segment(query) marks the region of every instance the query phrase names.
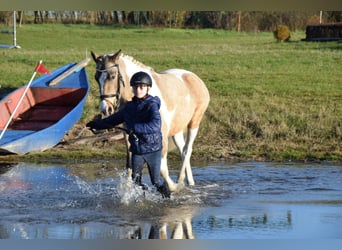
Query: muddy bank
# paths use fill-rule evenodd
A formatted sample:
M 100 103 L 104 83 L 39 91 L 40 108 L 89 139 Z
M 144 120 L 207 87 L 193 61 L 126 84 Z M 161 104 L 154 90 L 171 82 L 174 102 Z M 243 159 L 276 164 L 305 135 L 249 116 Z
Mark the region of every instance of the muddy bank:
M 75 162 L 80 163 L 85 162 L 97 162 L 113 160 L 120 160 L 125 161 L 126 155 L 126 150 L 123 132 L 115 129 L 101 132 L 95 134 L 90 131 L 82 124 L 76 124 L 69 132 L 56 146 L 43 152 L 34 152 L 24 155 L 0 155 L 0 162 L 59 162 L 63 163 L 68 162 Z M 269 157 L 267 152 L 258 154 L 243 154 L 235 150 L 228 146 L 216 141 L 203 141 L 200 136 L 195 142 L 192 157 L 192 162 L 235 162 L 258 161 L 284 161 L 307 162 L 323 162 L 325 161 L 342 162 L 341 157 L 334 160 L 322 158 L 320 155 L 315 156 L 313 154 L 309 157 L 304 157 L 294 152 L 288 154 L 282 153 L 288 156 L 284 158 L 282 155 Z M 179 153 L 172 141 L 170 139 L 168 158 L 171 161 L 179 161 L 180 157 Z
M 21 161 L 30 162 L 66 162 L 70 161 L 83 162 L 88 162 L 113 160 L 125 160 L 126 156 L 126 149 L 123 131 L 117 129 L 102 131 L 94 134 L 83 125 L 77 124 L 61 141 L 61 142 L 54 147 L 43 152 L 34 152 L 24 155 L 0 155 L 0 162 L 17 162 Z M 192 157 L 192 160 L 197 161 L 206 161 L 229 160 L 237 159 L 238 158 L 228 154 L 226 156 L 221 155 L 217 157 L 210 152 L 204 153 L 199 143 L 196 143 Z M 180 158 L 178 151 L 172 141 L 170 139 L 168 159 L 173 160 L 179 160 Z

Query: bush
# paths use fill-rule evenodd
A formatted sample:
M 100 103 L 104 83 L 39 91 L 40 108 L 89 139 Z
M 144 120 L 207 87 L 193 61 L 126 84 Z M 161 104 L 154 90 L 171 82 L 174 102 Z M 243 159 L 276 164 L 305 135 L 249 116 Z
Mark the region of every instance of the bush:
M 283 25 L 278 25 L 275 31 L 273 32 L 275 39 L 277 39 L 278 42 L 289 41 L 290 37 L 290 31 L 288 27 L 289 26 Z

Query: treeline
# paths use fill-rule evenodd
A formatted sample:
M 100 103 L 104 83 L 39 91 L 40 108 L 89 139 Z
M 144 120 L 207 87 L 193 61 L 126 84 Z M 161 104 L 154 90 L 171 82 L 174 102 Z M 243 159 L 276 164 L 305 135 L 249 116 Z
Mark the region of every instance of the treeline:
M 17 21 L 19 25 L 23 24 L 32 23 L 38 24 L 45 23 L 84 24 L 124 26 L 159 27 L 180 28 L 208 28 L 243 31 L 248 32 L 269 31 L 273 31 L 277 25 L 281 24 L 289 27 L 291 31 L 304 30 L 307 24 L 330 23 L 338 23 L 342 22 L 342 11 L 321 11 L 314 12 L 292 11 L 286 11 L 282 12 L 278 11 L 111 11 L 108 10 L 104 11 L 17 11 Z M 0 14 L 0 22 L 9 25 L 13 22 L 13 12 L 3 11 Z

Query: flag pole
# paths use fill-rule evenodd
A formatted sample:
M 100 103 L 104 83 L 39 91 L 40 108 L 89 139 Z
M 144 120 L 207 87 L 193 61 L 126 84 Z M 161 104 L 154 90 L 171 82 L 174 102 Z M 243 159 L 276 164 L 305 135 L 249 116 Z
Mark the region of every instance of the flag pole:
M 37 73 L 37 68 L 38 68 L 41 63 L 42 65 L 42 60 L 40 60 L 38 65 L 35 70 L 32 76 L 23 93 L 16 106 L 8 120 L 7 123 L 2 131 L 0 135 L 0 140 L 1 140 L 8 127 L 14 116 L 16 112 L 24 98 L 31 84 Z

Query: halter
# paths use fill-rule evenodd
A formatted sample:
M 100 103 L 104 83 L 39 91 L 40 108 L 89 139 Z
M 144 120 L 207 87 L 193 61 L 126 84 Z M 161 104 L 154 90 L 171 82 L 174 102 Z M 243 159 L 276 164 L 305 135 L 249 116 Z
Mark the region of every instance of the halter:
M 114 103 L 104 99 L 109 98 L 116 97 L 118 105 L 117 104 L 116 110 L 119 108 L 120 104 L 119 99 L 120 101 L 120 92 L 121 82 L 124 88 L 125 86 L 125 84 L 120 71 L 119 64 L 115 64 L 107 68 L 100 70 L 101 69 L 96 69 L 97 72 L 106 73 L 108 74 L 108 70 L 114 67 L 117 67 L 118 71 L 117 84 L 117 92 L 114 94 L 103 94 L 103 86 L 101 86 L 101 94 L 100 96 L 101 100 L 104 100 L 111 103 L 113 106 L 114 108 Z

